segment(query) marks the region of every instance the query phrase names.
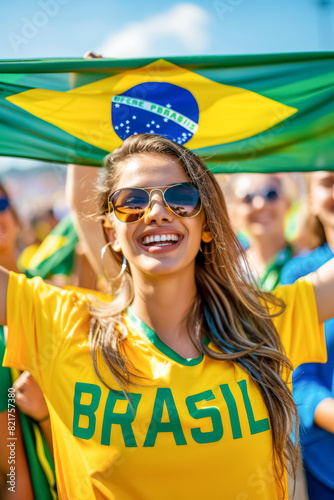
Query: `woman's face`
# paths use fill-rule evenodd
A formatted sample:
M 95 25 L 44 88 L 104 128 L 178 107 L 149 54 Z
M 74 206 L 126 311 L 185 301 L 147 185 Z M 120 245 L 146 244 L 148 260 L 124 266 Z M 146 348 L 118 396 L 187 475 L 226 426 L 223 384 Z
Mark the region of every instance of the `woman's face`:
M 234 190 L 235 210 L 239 227 L 245 229 L 253 237 L 259 237 L 265 235 L 284 235 L 284 219 L 290 203 L 284 195 L 282 191 L 281 181 L 276 176 L 265 174 L 247 174 L 240 176 Z
M 153 190 L 151 197 L 151 206 L 142 219 L 137 222 L 128 224 L 118 220 L 114 213 L 112 217 L 113 229 L 110 234 L 113 250 L 122 251 L 128 261 L 133 275 L 135 269 L 145 274 L 154 275 L 169 275 L 190 266 L 195 267 L 195 258 L 199 250 L 205 217 L 202 209 L 197 216 L 190 218 L 181 218 L 170 212 L 165 206 L 160 192 Z M 115 190 L 127 187 L 138 187 L 145 188 L 160 187 L 190 181 L 181 164 L 174 158 L 166 155 L 150 154 L 144 154 L 130 159 L 121 166 L 121 175 Z M 163 241 L 149 242 L 149 237 L 161 236 Z
M 15 245 L 17 235 L 19 228 L 16 220 L 9 205 L 5 210 L 0 210 L 0 251 L 4 251 L 8 248 L 13 248 Z M 4 193 L 0 188 L 0 198 L 6 198 Z
M 312 213 L 318 217 L 326 230 L 334 228 L 334 172 L 324 171 L 320 171 L 312 173 L 311 180 L 309 200 Z

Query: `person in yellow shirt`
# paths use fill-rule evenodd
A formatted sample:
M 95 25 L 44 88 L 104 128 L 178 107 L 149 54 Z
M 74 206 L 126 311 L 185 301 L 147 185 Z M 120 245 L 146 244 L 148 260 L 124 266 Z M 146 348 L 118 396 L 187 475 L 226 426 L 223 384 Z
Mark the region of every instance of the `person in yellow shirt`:
M 297 413 L 291 394 L 291 369 L 304 362 L 326 362 L 326 353 L 322 322 L 333 316 L 334 262 L 292 285 L 280 288 L 272 295 L 257 290 L 240 261 L 242 250 L 233 232 L 219 185 L 198 156 L 181 146 L 161 136 L 144 134 L 128 137 L 119 149 L 107 156 L 99 190 L 100 210 L 108 242 L 101 255 L 110 251 L 120 270 L 120 275 L 113 278 L 112 299 L 101 303 L 89 295 L 58 289 L 37 278 L 32 279 L 0 269 L 0 322 L 8 324 L 9 333 L 4 364 L 30 371 L 45 395 L 51 418 L 59 498 L 72 500 L 101 499 L 119 500 L 194 499 L 269 500 L 287 498 L 286 463 L 296 464 L 299 451 L 289 438 Z

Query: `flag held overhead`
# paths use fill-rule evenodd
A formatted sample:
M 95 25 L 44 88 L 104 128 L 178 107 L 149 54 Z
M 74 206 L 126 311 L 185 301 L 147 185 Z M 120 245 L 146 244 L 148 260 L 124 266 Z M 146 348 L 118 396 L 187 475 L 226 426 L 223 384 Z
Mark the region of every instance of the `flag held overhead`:
M 270 128 L 295 113 L 297 109 L 285 105 L 251 91 L 218 83 L 161 59 L 148 65 L 88 84 L 66 92 L 38 89 L 29 90 L 6 98 L 12 103 L 84 141 L 107 151 L 111 151 L 120 146 L 123 140 L 130 135 L 141 133 L 156 133 L 168 136 L 180 144 L 185 144 L 191 149 L 195 149 L 234 142 L 253 136 Z
M 329 95 L 334 96 L 334 85 L 331 76 L 334 58 L 332 54 L 315 58 L 313 54 L 285 54 L 268 56 L 237 56 L 158 59 L 151 61 L 131 61 L 124 67 L 125 61 L 95 60 L 94 70 L 89 60 L 86 73 L 81 60 L 80 70 L 76 61 L 72 62 L 72 74 L 62 68 L 60 62 L 54 61 L 54 73 L 42 73 L 43 61 L 39 61 L 34 74 L 21 73 L 8 84 L 8 73 L 0 76 L 0 84 L 5 91 L 5 99 L 0 100 L 0 110 L 4 118 L 3 132 L 16 136 L 19 132 L 13 129 L 13 123 L 30 135 L 29 150 L 18 141 L 16 154 L 0 139 L 0 154 L 24 156 L 54 161 L 94 164 L 100 164 L 104 155 L 118 147 L 129 135 L 143 133 L 160 134 L 199 153 L 215 172 L 293 170 L 311 170 L 321 164 L 321 168 L 334 168 L 333 148 L 329 142 L 334 139 L 334 113 L 328 102 Z M 35 148 L 34 139 L 40 129 L 45 131 L 44 148 L 37 147 L 42 139 L 39 132 Z M 26 127 L 30 120 L 32 127 Z

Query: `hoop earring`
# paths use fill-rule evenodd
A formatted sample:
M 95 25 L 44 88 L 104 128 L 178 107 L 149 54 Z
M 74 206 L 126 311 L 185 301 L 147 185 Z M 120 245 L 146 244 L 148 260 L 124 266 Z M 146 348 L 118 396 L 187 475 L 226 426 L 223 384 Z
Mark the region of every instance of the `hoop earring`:
M 123 260 L 121 268 L 121 270 L 117 276 L 113 277 L 110 276 L 106 270 L 104 264 L 104 256 L 107 249 L 111 244 L 111 242 L 108 242 L 101 250 L 101 260 L 102 268 L 104 272 L 105 275 L 109 281 L 115 281 L 121 278 L 125 271 L 127 267 L 127 261 L 125 256 L 123 254 Z

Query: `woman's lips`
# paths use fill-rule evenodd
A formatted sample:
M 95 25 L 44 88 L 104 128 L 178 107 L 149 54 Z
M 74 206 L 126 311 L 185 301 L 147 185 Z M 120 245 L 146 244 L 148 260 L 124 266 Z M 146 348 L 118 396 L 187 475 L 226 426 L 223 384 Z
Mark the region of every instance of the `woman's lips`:
M 176 249 L 179 247 L 183 239 L 182 235 L 175 233 L 161 233 L 159 234 L 154 234 L 144 235 L 139 241 L 139 245 L 147 252 L 153 254 L 167 253 Z

